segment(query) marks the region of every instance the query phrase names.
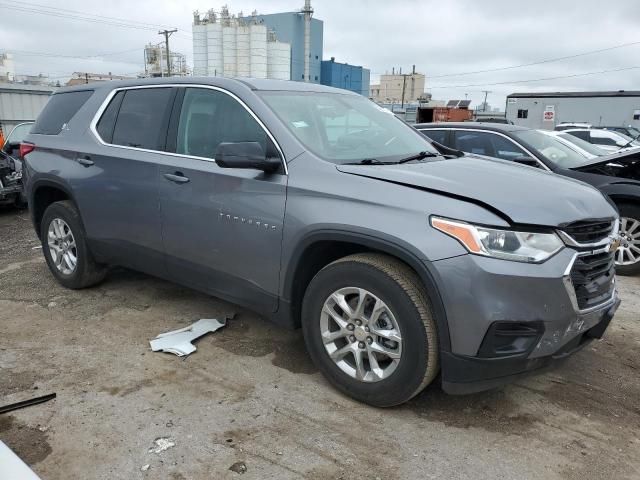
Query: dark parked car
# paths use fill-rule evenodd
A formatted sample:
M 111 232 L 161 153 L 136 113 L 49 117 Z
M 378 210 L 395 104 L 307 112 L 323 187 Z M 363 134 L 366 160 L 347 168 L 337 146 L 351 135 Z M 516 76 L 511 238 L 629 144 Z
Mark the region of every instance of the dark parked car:
M 612 249 L 618 229 L 618 213 L 596 189 L 582 183 L 515 165 L 440 154 L 424 136 L 363 96 L 343 90 L 299 82 L 211 77 L 107 82 L 59 90 L 50 99 L 24 145 L 30 210 L 50 271 L 63 286 L 76 289 L 94 285 L 104 277 L 107 265 L 122 265 L 186 285 L 258 311 L 283 326 L 302 327 L 309 355 L 329 380 L 344 393 L 374 405 L 389 406 L 409 400 L 441 373 L 443 389 L 454 394 L 488 389 L 562 358 L 604 333 L 618 305 Z
M 26 205 L 26 198 L 23 191 L 22 172 L 22 159 L 20 153 L 20 145 L 32 127 L 33 122 L 24 122 L 15 126 L 10 132 L 0 150 L 0 205 L 13 204 L 19 207 Z
M 636 149 L 602 156 L 589 160 L 551 136 L 538 131 L 516 126 L 489 124 L 450 123 L 418 124 L 416 128 L 433 140 L 450 148 L 491 157 L 528 164 L 537 168 L 580 180 L 596 187 L 616 205 L 621 214 L 620 245 L 616 253 L 617 272 L 623 274 L 636 274 L 640 272 L 640 150 Z M 541 190 L 540 195 L 547 195 L 549 191 Z

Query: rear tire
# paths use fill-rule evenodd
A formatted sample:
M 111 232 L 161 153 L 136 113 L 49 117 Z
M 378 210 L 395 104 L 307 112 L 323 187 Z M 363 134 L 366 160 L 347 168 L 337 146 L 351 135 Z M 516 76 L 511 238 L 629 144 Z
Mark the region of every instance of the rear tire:
M 302 310 L 302 327 L 307 348 L 315 365 L 338 390 L 360 401 L 379 407 L 390 407 L 407 401 L 424 389 L 437 375 L 439 368 L 439 351 L 436 327 L 424 287 L 415 272 L 394 257 L 376 253 L 363 253 L 342 258 L 324 267 L 311 281 L 305 293 Z
M 616 253 L 616 273 L 623 276 L 636 275 L 640 273 L 640 205 L 636 204 L 622 203 L 618 205 L 621 218 L 621 226 L 620 230 L 621 246 Z M 630 255 L 635 256 L 636 261 L 633 263 L 626 263 L 631 261 Z M 622 264 L 620 261 L 621 250 L 622 252 Z
M 86 236 L 79 213 L 76 207 L 71 201 L 66 200 L 53 203 L 47 207 L 42 218 L 40 236 L 44 255 L 51 272 L 58 282 L 66 288 L 75 289 L 80 289 L 92 286 L 102 281 L 106 274 L 106 268 L 95 261 L 87 245 Z

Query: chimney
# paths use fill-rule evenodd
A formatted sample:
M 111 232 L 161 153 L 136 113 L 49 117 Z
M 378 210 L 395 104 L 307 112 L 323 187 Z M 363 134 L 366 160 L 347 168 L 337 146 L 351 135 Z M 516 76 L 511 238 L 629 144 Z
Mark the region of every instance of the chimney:
M 412 71 L 412 75 L 413 73 L 415 76 L 416 71 L 415 73 L 415 65 L 413 65 Z
M 395 67 L 392 67 L 392 75 L 395 75 Z

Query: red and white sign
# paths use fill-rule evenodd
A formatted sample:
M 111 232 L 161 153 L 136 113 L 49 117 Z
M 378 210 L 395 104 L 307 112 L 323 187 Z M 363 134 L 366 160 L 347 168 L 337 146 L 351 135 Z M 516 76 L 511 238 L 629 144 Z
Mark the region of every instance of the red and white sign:
M 553 122 L 555 119 L 555 107 L 554 105 L 550 105 L 545 107 L 545 111 L 543 113 L 543 121 Z

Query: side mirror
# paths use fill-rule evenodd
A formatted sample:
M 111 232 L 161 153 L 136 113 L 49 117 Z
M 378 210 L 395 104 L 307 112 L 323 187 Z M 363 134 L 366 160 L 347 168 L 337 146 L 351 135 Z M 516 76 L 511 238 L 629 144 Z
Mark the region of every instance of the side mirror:
M 258 142 L 223 142 L 218 145 L 215 155 L 215 161 L 220 167 L 227 168 L 255 169 L 270 173 L 277 171 L 281 165 L 281 158 L 267 158 L 265 151 Z
M 14 154 L 14 152 L 19 151 L 20 147 L 20 142 L 6 142 L 3 147 L 2 150 L 4 152 L 8 155 L 10 155 L 10 156 Z
M 539 167 L 539 163 L 537 159 L 530 157 L 526 157 L 522 156 L 524 157 L 518 157 L 513 160 L 513 161 L 521 164 L 530 166 L 535 167 Z

